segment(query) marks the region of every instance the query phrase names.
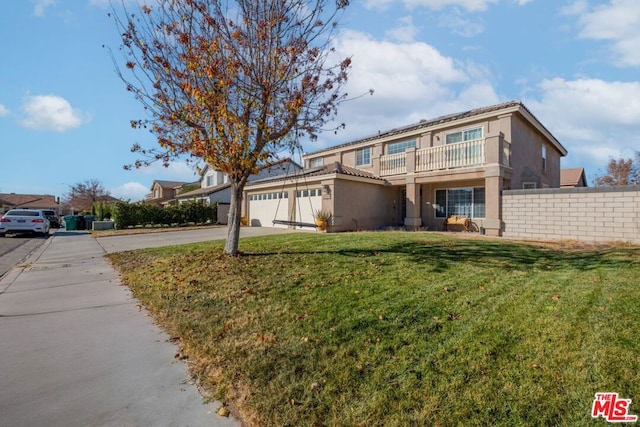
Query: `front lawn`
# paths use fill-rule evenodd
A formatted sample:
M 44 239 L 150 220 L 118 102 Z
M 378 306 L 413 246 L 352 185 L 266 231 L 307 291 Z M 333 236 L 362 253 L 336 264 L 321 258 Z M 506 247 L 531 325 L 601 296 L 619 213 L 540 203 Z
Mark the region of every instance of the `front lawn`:
M 234 258 L 222 256 L 223 241 L 124 253 L 109 256 L 122 273 L 124 281 L 182 347 L 179 357 L 187 357 L 201 383 L 249 425 L 276 426 L 338 425 L 343 426 L 476 425 L 607 425 L 603 419 L 593 420 L 590 415 L 595 392 L 610 392 L 633 400 L 630 413 L 640 415 L 640 249 L 627 247 L 595 248 L 556 248 L 428 233 L 375 233 L 291 234 L 241 240 L 242 257 Z

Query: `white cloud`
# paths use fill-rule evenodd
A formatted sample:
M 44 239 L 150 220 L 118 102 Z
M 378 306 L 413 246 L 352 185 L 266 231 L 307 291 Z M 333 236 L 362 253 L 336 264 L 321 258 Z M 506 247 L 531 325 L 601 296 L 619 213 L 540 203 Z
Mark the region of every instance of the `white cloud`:
M 458 8 L 454 8 L 451 12 L 442 15 L 438 20 L 439 26 L 448 28 L 455 34 L 465 37 L 473 37 L 483 32 L 484 30 L 484 25 L 481 19 L 476 16 L 473 17 L 478 20 L 475 22 L 464 17 L 464 15 Z
M 9 114 L 9 111 L 4 105 L 0 104 L 0 117 L 4 116 Z
M 144 199 L 146 195 L 150 192 L 150 185 L 145 185 L 141 183 L 137 182 L 129 182 L 122 185 L 109 189 L 110 194 L 114 197 L 124 200 L 129 200 L 133 202 L 139 201 Z
M 640 30 L 640 2 L 636 0 L 611 0 L 607 5 L 600 5 L 590 8 L 586 1 L 579 0 L 562 10 L 564 14 L 577 15 L 581 38 L 607 41 L 611 43 L 614 63 L 620 66 L 640 66 Z
M 67 100 L 61 97 L 53 95 L 38 95 L 28 97 L 23 107 L 24 116 L 20 123 L 24 127 L 36 130 L 52 130 L 62 132 L 69 129 L 78 127 L 91 119 L 79 110 L 73 108 Z
M 34 15 L 39 17 L 44 16 L 45 10 L 48 7 L 55 4 L 57 0 L 37 0 L 33 11 Z
M 418 32 L 418 28 L 414 25 L 412 16 L 407 16 L 400 19 L 398 23 L 398 26 L 387 31 L 387 36 L 398 41 L 407 42 L 414 41 Z
M 149 189 L 153 180 L 170 180 L 192 182 L 199 179 L 193 165 L 182 162 L 175 161 L 169 163 L 168 167 L 164 167 L 161 163 L 155 162 L 148 166 L 137 169 L 134 171 L 150 178 L 147 188 Z
M 336 135 L 327 131 L 319 136 L 319 141 L 305 148 L 310 152 L 332 144 L 345 142 L 369 136 L 379 131 L 384 131 L 451 113 L 501 102 L 490 83 L 491 75 L 484 69 L 473 64 L 463 64 L 441 54 L 437 49 L 423 42 L 412 42 L 396 43 L 386 40 L 378 40 L 362 32 L 348 31 L 341 34 L 336 45 L 336 53 L 338 57 L 353 55 L 353 65 L 346 88 L 350 96 L 354 97 L 366 93 L 370 88 L 375 90 L 374 96 L 367 96 L 341 104 L 335 125 L 344 122 L 347 127 Z
M 636 150 L 640 150 L 640 93 L 640 82 L 611 82 L 595 79 L 579 79 L 570 81 L 558 78 L 539 83 L 540 99 L 525 100 L 525 103 L 534 113 L 568 149 L 570 157 L 576 157 L 581 161 L 604 165 L 609 157 L 631 156 Z

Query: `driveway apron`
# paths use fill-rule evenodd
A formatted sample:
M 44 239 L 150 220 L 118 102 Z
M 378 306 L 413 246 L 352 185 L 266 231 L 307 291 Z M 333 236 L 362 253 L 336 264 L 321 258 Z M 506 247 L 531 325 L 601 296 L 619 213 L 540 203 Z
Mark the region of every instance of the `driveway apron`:
M 184 362 L 175 359 L 176 347 L 120 282 L 117 274 L 104 257 L 104 251 L 98 242 L 87 233 L 60 232 L 48 240 L 20 265 L 9 272 L 0 281 L 0 426 L 239 426 L 238 420 L 216 416 L 217 402 L 205 404 L 197 389 L 191 382 Z

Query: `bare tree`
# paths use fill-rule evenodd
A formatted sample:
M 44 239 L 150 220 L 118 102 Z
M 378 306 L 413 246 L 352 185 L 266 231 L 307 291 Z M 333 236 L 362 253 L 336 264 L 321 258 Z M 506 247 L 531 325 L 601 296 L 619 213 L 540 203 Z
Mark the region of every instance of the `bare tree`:
M 238 255 L 242 192 L 248 179 L 262 165 L 274 161 L 278 154 L 298 146 L 300 137 L 316 138 L 323 126 L 336 115 L 338 104 L 347 98 L 343 89 L 351 62 L 350 58 L 341 58 L 330 64 L 334 50 L 331 45 L 340 14 L 348 4 L 347 0 L 156 0 L 153 6 L 142 6 L 139 13 L 118 12 L 113 8 L 113 16 L 122 36 L 122 51 L 127 65 L 123 68 L 116 65 L 119 75 L 149 114 L 150 118 L 132 121 L 133 128 L 146 128 L 156 135 L 159 147 L 149 148 L 134 145 L 132 149 L 143 157 L 125 168 L 140 167 L 159 160 L 166 166 L 173 159 L 201 160 L 228 174 L 231 185 L 231 201 L 225 254 Z
M 95 179 L 89 179 L 69 186 L 69 190 L 63 197 L 65 204 L 71 207 L 75 210 L 79 210 L 90 211 L 95 202 L 105 201 L 110 195 L 99 180 Z
M 593 180 L 596 186 L 614 186 L 633 185 L 640 184 L 640 151 L 635 152 L 635 161 L 631 158 L 610 159 L 607 168 L 607 173 L 597 177 Z

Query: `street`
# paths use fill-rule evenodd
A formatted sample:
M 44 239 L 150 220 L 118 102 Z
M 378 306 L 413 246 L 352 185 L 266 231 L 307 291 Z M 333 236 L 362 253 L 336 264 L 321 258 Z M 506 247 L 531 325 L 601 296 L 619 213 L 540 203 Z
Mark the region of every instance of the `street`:
M 11 236 L 0 237 L 0 278 L 5 274 L 19 262 L 36 249 L 43 243 L 46 241 L 46 237 L 27 235 L 9 235 Z

